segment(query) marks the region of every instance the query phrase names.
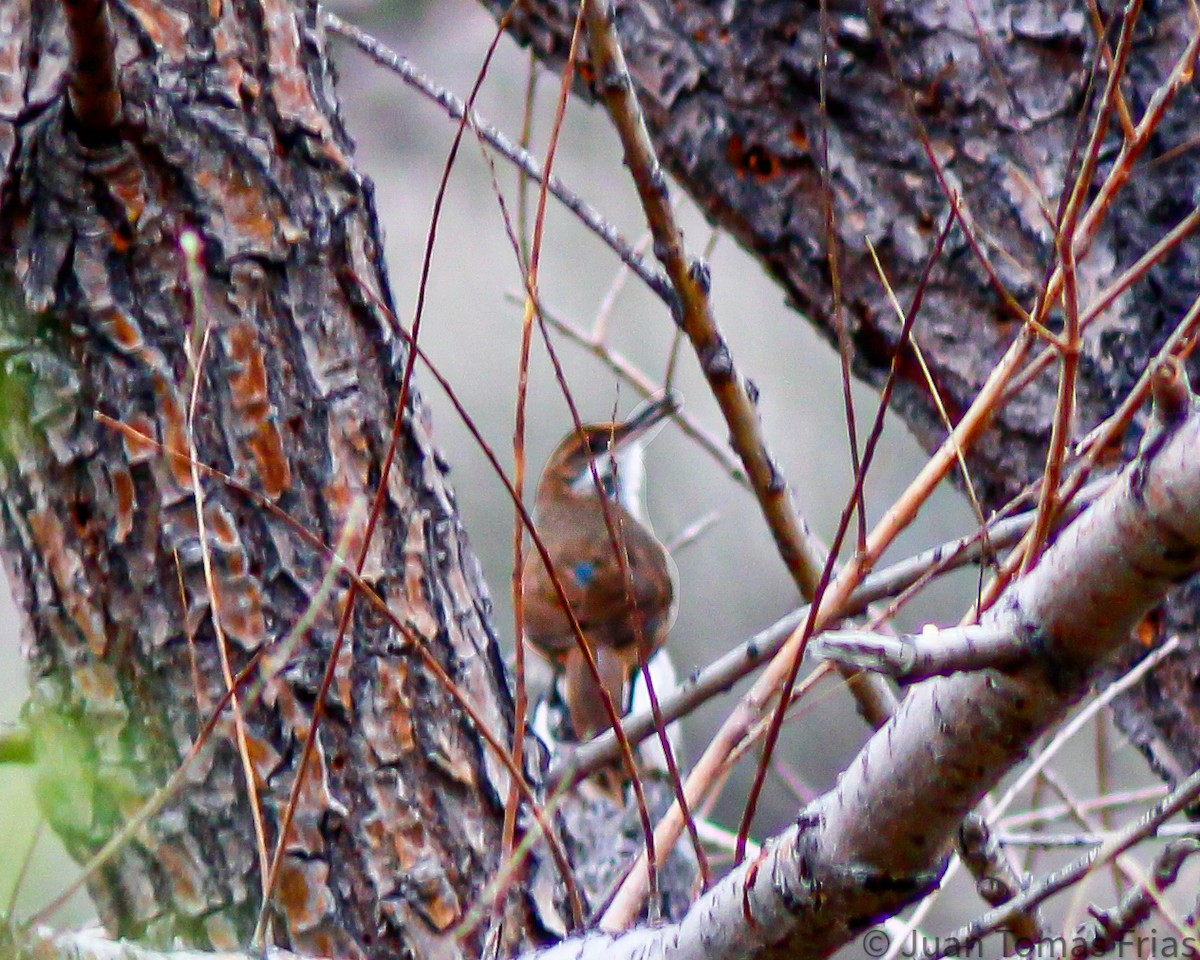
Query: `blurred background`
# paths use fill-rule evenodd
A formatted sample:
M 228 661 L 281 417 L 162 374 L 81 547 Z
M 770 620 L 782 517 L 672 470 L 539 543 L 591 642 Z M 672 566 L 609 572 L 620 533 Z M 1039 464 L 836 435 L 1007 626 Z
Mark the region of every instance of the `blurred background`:
M 741 373 L 758 384 L 764 429 L 798 507 L 823 539 L 830 539 L 851 484 L 838 359 L 745 253 L 712 229 L 677 190 L 689 250 L 698 253 L 710 245 L 715 311 Z M 699 540 L 679 553 L 680 605 L 670 644 L 681 675 L 703 665 L 794 608 L 798 598 L 751 496 L 672 425 L 649 448 L 649 515 L 664 542 L 713 510 L 719 519 Z M 522 285 L 493 187 L 493 173 L 469 134 L 452 175 L 439 227 L 422 330 L 423 346 L 453 383 L 475 422 L 505 463 L 511 464 L 522 308 L 510 298 Z M 437 185 L 456 126 L 442 112 L 342 41 L 334 40 L 342 103 L 362 171 L 374 181 L 398 312 L 409 323 Z M 415 61 L 433 80 L 465 99 L 496 26 L 477 4 L 463 0 L 423 3 L 345 1 L 330 6 Z M 500 484 L 444 396 L 418 366 L 418 385 L 433 408 L 435 433 L 447 457 L 465 524 L 493 594 L 496 629 L 508 653 L 514 634 L 511 601 L 513 510 Z M 825 791 L 869 733 L 839 684 L 820 686 L 799 719 L 787 727 L 779 751 L 780 776 L 772 777 L 755 825 L 755 836 L 769 835 L 794 819 L 799 791 Z M 614 135 L 603 112 L 572 101 L 558 148 L 555 172 L 635 242 L 645 226 Z M 587 330 L 620 270 L 615 256 L 551 199 L 542 259 L 541 290 L 546 307 Z M 608 319 L 609 343 L 652 378 L 663 378 L 675 329 L 661 303 L 630 278 Z M 534 341 L 528 416 L 529 495 L 547 454 L 570 426 L 570 416 L 540 341 Z M 626 415 L 640 398 L 603 365 L 572 343 L 554 339 L 584 420 Z M 529 72 L 529 57 L 505 37 L 501 42 L 476 109 L 516 141 L 521 129 Z M 0 767 L 0 816 L 8 842 L 0 844 L 0 905 L 37 824 L 26 771 Z M 866 491 L 868 521 L 877 519 L 924 459 L 901 423 L 890 416 Z M 973 519 L 963 497 L 944 488 L 903 536 L 884 562 L 972 530 Z M 935 584 L 900 616 L 901 628 L 958 620 L 974 591 L 975 576 L 968 572 Z M 6 600 L 0 611 L 0 721 L 16 718 L 25 692 L 15 613 Z M 45 900 L 73 870 L 47 830 L 36 846 L 32 872 L 21 893 L 22 914 Z M 686 345 L 680 351 L 676 384 L 687 410 L 722 440 L 728 434 Z M 534 93 L 533 153 L 543 158 L 558 96 L 558 78 L 541 72 Z M 733 702 L 727 695 L 684 721 L 687 754 L 697 755 Z M 733 780 L 713 810 L 714 818 L 736 829 L 747 780 Z M 515 172 L 504 160 L 496 159 L 496 178 L 510 212 L 518 209 Z M 853 392 L 862 436 L 875 411 L 876 394 L 856 384 Z M 971 895 L 944 920 L 973 915 L 980 903 Z M 89 910 L 81 901 L 63 921 L 84 920 Z M 1143 776 L 1139 759 L 1120 753 Z

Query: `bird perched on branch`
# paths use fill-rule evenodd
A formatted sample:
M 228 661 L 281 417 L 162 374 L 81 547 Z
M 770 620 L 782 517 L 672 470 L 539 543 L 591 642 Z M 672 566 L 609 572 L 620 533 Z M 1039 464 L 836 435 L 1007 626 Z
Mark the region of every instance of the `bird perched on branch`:
M 623 713 L 631 675 L 665 643 L 675 612 L 675 570 L 671 558 L 645 520 L 643 447 L 652 429 L 678 408 L 676 398 L 669 394 L 643 406 L 626 421 L 590 424 L 568 433 L 551 456 L 540 479 L 535 500 L 535 523 L 595 664 L 594 671 L 585 656 L 547 568 L 536 550 L 528 555 L 522 573 L 524 597 L 524 641 L 555 666 L 575 739 L 584 740 L 608 728 L 612 723 L 596 682 L 596 672 L 618 716 Z

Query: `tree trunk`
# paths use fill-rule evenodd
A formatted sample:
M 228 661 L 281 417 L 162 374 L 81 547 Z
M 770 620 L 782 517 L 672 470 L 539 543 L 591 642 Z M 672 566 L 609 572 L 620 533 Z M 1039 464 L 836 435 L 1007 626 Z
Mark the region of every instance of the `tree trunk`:
M 924 0 L 831 3 L 824 36 L 819 5 L 778 0 L 756 3 L 650 0 L 616 5 L 618 31 L 660 159 L 712 221 L 752 251 L 798 309 L 835 344 L 837 335 L 824 203 L 826 141 L 838 252 L 838 277 L 854 372 L 869 382 L 882 385 L 896 356 L 902 326 L 871 257 L 871 244 L 901 305 L 907 310 L 954 197 L 977 247 L 962 228 L 954 231 L 928 283 L 914 333 L 945 411 L 956 423 L 1014 340 L 1029 336 L 1012 304 L 1031 312 L 1053 260 L 1063 184 L 1074 182 L 1109 76 L 1086 4 L 1053 0 L 937 4 Z M 1200 97 L 1189 70 L 1181 71 L 1163 116 L 1085 252 L 1077 252 L 1079 301 L 1086 306 L 1186 217 L 1196 221 L 1200 161 L 1195 124 Z M 1192 234 L 1083 329 L 1073 441 L 1114 410 L 1200 293 L 1200 242 Z M 973 484 L 985 506 L 1000 507 L 1042 473 L 1059 380 L 1057 355 L 1005 403 L 967 457 Z M 1123 728 L 1170 780 L 1200 767 L 1200 651 L 1190 642 L 1117 706 Z M 1188 3 L 1138 4 L 1122 94 L 1136 125 L 1178 63 L 1195 68 L 1197 23 Z M 532 0 L 515 7 L 511 32 L 557 70 L 569 47 L 576 7 L 561 0 Z M 938 447 L 948 431 L 912 348 L 901 352 L 894 406 L 927 449 Z M 1189 586 L 1172 600 L 1164 627 L 1194 637 L 1200 617 L 1200 592 Z M 1090 197 L 1118 162 L 1124 131 L 1115 118 L 1102 139 Z M 1125 7 L 1108 4 L 1105 42 L 1115 50 Z M 1114 459 L 1135 450 L 1145 413 Z M 1057 305 L 1044 326 L 1061 333 L 1064 313 Z M 821 110 L 821 56 L 827 56 L 826 111 Z M 1135 643 L 1124 660 L 1137 660 L 1147 649 Z M 497 12 L 509 4 L 485 0 Z
M 27 714 L 41 756 L 40 799 L 53 826 L 80 860 L 94 853 L 182 762 L 234 675 L 262 652 L 254 677 L 266 684 L 260 699 L 244 686 L 244 738 L 227 715 L 178 792 L 89 883 L 102 918 L 114 934 L 231 947 L 249 942 L 261 901 L 259 849 L 242 757 L 251 765 L 269 851 L 274 847 L 350 585 L 302 532 L 357 557 L 368 505 L 384 472 L 407 350 L 374 297 L 390 303 L 370 187 L 353 167 L 317 12 L 311 4 L 117 3 L 110 17 L 120 69 L 121 112 L 114 128 L 96 130 L 78 118 L 64 91 L 63 4 L 5 0 L 0 10 L 4 84 L 0 249 L 7 287 L 2 532 L 12 586 L 26 616 L 32 694 Z M 325 956 L 453 956 L 463 947 L 450 934 L 498 868 L 508 774 L 484 746 L 460 705 L 418 654 L 425 646 L 502 743 L 511 743 L 512 706 L 489 618 L 489 601 L 430 434 L 427 407 L 410 391 L 363 578 L 386 602 L 401 630 L 360 597 L 350 619 L 276 887 L 277 930 L 294 949 Z M 236 478 L 239 489 L 189 465 L 190 350 L 200 355 L 194 438 L 199 461 Z M 524 896 L 504 907 L 504 950 L 526 943 L 536 925 Z M 200 277 L 192 283 L 180 239 L 190 229 L 201 238 Z M 279 645 L 306 615 L 312 617 L 287 661 Z

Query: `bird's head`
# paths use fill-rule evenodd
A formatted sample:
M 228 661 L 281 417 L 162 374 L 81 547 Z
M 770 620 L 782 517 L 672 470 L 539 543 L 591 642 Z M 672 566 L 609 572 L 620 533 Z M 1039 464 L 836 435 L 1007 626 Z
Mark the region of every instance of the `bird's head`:
M 666 418 L 679 409 L 678 397 L 669 393 L 643 404 L 626 421 L 586 424 L 570 431 L 560 443 L 548 461 L 538 488 L 538 497 L 594 497 L 598 496 L 597 477 L 605 495 L 618 502 L 635 517 L 641 517 L 641 502 L 644 483 L 644 445 Z

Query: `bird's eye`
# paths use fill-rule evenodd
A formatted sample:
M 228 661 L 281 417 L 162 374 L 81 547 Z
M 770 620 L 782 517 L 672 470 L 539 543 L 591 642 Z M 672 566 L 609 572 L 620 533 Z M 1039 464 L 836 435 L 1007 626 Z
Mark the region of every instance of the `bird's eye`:
M 589 438 L 589 449 L 594 454 L 600 454 L 608 451 L 609 445 L 609 436 L 602 434 L 595 434 Z

